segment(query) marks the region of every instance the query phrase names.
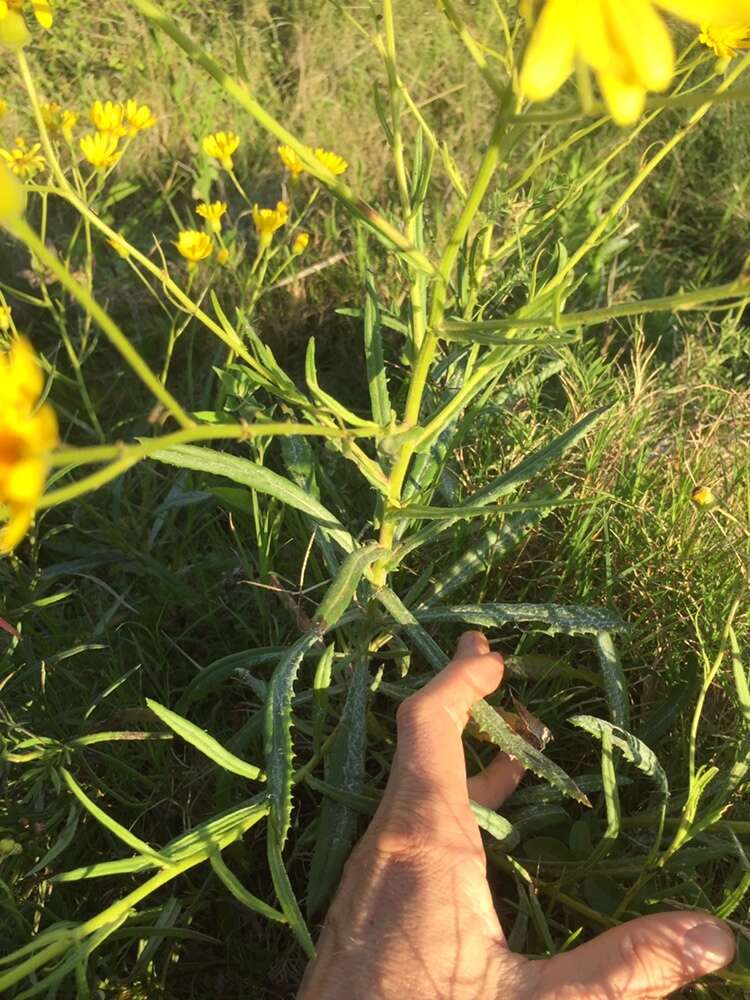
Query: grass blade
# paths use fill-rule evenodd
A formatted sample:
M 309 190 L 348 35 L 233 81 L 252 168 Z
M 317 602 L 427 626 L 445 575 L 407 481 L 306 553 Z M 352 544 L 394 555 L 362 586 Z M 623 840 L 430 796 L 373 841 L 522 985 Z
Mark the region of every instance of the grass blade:
M 265 776 L 258 767 L 242 760 L 233 754 L 205 731 L 159 703 L 147 698 L 146 703 L 148 707 L 160 720 L 185 741 L 226 771 L 233 773 L 250 780 L 264 780 Z
M 271 920 L 283 923 L 288 922 L 283 913 L 270 906 L 258 897 L 244 888 L 240 880 L 228 869 L 219 851 L 212 853 L 210 860 L 211 865 L 216 875 L 235 898 L 246 907 Z
M 369 277 L 365 285 L 364 332 L 364 343 L 367 375 L 373 420 L 384 427 L 389 425 L 391 418 L 391 404 L 384 361 L 380 312 L 375 289 Z

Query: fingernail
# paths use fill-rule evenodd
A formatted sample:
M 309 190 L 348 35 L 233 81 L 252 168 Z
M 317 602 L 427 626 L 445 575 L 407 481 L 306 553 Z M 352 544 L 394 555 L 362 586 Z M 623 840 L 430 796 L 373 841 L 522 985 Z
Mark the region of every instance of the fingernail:
M 683 950 L 685 955 L 691 962 L 706 972 L 724 967 L 732 960 L 735 950 L 734 936 L 726 925 L 717 921 L 709 921 L 699 924 L 690 929 L 685 935 L 683 943 Z
M 477 656 L 485 654 L 489 652 L 489 645 L 484 634 L 478 631 L 467 631 L 460 636 L 457 646 L 457 656 L 460 658 Z

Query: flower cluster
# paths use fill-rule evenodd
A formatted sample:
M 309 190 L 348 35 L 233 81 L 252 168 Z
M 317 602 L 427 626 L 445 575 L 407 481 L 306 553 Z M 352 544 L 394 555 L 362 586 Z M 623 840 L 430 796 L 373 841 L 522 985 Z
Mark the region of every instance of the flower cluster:
M 46 167 L 45 157 L 40 154 L 41 144 L 37 142 L 30 147 L 23 137 L 17 137 L 13 148 L 9 150 L 0 148 L 0 158 L 7 166 L 13 174 L 22 179 L 31 179 Z
M 318 146 L 313 152 L 314 157 L 327 169 L 336 176 L 341 175 L 347 170 L 349 165 L 347 161 L 337 153 Z M 305 170 L 304 164 L 296 152 L 289 145 L 279 145 L 277 149 L 278 154 L 293 179 L 297 179 Z
M 138 133 L 156 125 L 156 119 L 148 105 L 141 105 L 132 98 L 123 103 L 96 100 L 92 106 L 89 117 L 96 131 L 83 136 L 80 141 L 81 150 L 86 160 L 97 170 L 107 169 L 117 163 L 123 152 L 119 147 L 120 140 L 124 137 L 135 137 Z
M 13 340 L 9 350 L 0 354 L 0 502 L 9 510 L 9 517 L 0 535 L 0 551 L 9 551 L 17 545 L 32 523 L 36 507 L 43 491 L 49 454 L 58 444 L 57 420 L 50 404 L 38 405 L 43 387 L 43 377 L 31 345 L 22 336 Z
M 647 92 L 666 90 L 674 76 L 675 58 L 672 38 L 657 7 L 703 29 L 703 33 L 726 30 L 747 21 L 750 11 L 748 0 L 584 0 L 544 0 L 526 52 L 520 79 L 521 93 L 531 101 L 543 101 L 557 91 L 578 65 L 593 72 L 614 120 L 621 124 L 634 123 L 642 113 Z

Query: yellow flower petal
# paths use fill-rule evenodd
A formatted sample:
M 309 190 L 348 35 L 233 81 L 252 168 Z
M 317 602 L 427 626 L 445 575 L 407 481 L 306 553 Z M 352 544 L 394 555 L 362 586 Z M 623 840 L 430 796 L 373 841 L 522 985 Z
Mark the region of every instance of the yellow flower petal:
M 12 506 L 35 506 L 43 490 L 45 474 L 44 462 L 37 458 L 30 458 L 13 464 L 4 481 L 4 498 Z
M 37 20 L 42 27 L 48 30 L 52 27 L 53 21 L 53 12 L 48 0 L 32 0 L 32 6 Z
M 548 0 L 540 14 L 527 49 L 520 79 L 521 92 L 531 101 L 543 101 L 555 93 L 571 73 L 574 67 L 576 14 L 574 0 Z
M 637 83 L 627 83 L 614 74 L 600 73 L 597 78 L 601 90 L 614 121 L 620 125 L 628 125 L 634 123 L 640 116 L 644 107 L 646 95 L 645 89 Z
M 617 38 L 618 46 L 630 65 L 634 79 L 646 89 L 661 91 L 668 87 L 674 73 L 674 51 L 671 38 L 664 22 L 652 5 L 651 0 L 630 0 L 624 5 L 621 0 L 604 0 L 606 16 L 612 35 Z
M 0 45 L 15 50 L 21 50 L 30 40 L 31 36 L 22 14 L 15 10 L 8 10 L 4 17 L 0 18 Z
M 6 553 L 12 551 L 22 539 L 33 522 L 34 516 L 34 506 L 29 506 L 12 508 L 10 518 L 0 533 L 0 553 Z
M 658 6 L 684 20 L 696 24 L 730 25 L 750 22 L 750 2 L 746 0 L 656 0 Z

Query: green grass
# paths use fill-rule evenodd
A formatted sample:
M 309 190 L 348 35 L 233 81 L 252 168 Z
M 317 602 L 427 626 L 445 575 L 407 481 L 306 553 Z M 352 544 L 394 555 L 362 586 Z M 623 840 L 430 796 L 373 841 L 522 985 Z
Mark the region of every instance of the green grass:
M 214 765 L 185 741 L 148 738 L 166 729 L 146 707 L 146 697 L 179 712 L 247 761 L 263 761 L 263 703 L 279 650 L 295 643 L 332 577 L 303 515 L 259 493 L 227 488 L 227 481 L 156 462 L 142 464 L 95 493 L 43 513 L 18 555 L 0 561 L 0 615 L 22 632 L 20 642 L 0 632 L 0 934 L 6 953 L 57 921 L 84 921 L 143 883 L 142 874 L 52 884 L 52 875 L 128 854 L 112 833 L 83 810 L 58 775 L 61 762 L 99 808 L 156 849 L 258 790 Z M 673 792 L 662 849 L 668 846 L 687 791 L 693 715 L 705 665 L 718 654 L 733 601 L 742 600 L 733 624 L 740 650 L 750 639 L 746 578 L 750 549 L 750 361 L 747 311 L 608 321 L 571 348 L 548 349 L 511 367 L 506 378 L 527 377 L 545 362 L 560 361 L 559 373 L 506 399 L 501 385 L 468 413 L 455 451 L 448 455 L 431 504 L 456 505 L 597 406 L 611 407 L 586 440 L 531 485 L 582 500 L 548 515 L 507 549 L 486 540 L 501 519 L 464 520 L 407 560 L 398 576 L 398 593 L 416 603 L 468 551 L 482 552 L 482 570 L 450 596 L 450 603 L 527 602 L 610 607 L 632 627 L 618 645 L 631 700 L 631 729 L 657 753 Z M 209 127 L 237 127 L 244 139 L 237 170 L 255 197 L 274 201 L 280 179 L 272 142 L 124 3 L 116 13 L 70 1 L 49 43 L 33 53 L 47 96 L 83 108 L 96 97 L 136 95 L 152 104 L 162 123 L 123 166 L 122 177 L 138 185 L 110 214 L 137 246 L 168 240 L 189 217 L 198 139 Z M 238 64 L 261 98 L 308 143 L 332 146 L 352 161 L 352 182 L 381 205 L 397 203 L 389 154 L 370 107 L 373 78 L 387 89 L 379 57 L 328 2 L 197 5 L 175 0 L 168 5 L 218 55 Z M 724 106 L 678 148 L 589 261 L 569 308 L 594 308 L 620 297 L 651 297 L 735 277 L 750 246 L 750 202 L 745 186 L 750 131 L 746 106 Z M 155 893 L 89 959 L 88 980 L 105 997 L 293 996 L 306 960 L 290 929 L 240 905 L 209 866 L 202 864 Z M 636 881 L 655 837 L 658 798 L 649 779 L 620 759 L 622 834 L 615 853 L 576 882 L 569 873 L 605 831 L 603 795 L 586 811 L 532 778 L 503 813 L 521 834 L 513 854 L 538 881 L 541 917 L 493 846 L 495 888 L 515 948 L 544 954 L 546 923 L 557 948 L 576 930 L 596 933 Z M 361 416 L 369 411 L 360 322 L 339 311 L 360 306 L 364 251 L 343 211 L 322 198 L 314 213 L 316 263 L 343 251 L 346 258 L 263 300 L 255 326 L 300 386 L 307 338 L 315 336 L 321 384 Z M 50 315 L 21 301 L 28 256 L 0 235 L 0 286 L 53 373 L 52 397 L 71 442 L 86 445 L 108 441 L 150 434 L 150 397 L 78 310 L 68 304 L 62 326 L 83 360 L 79 378 Z M 608 717 L 595 646 L 590 640 L 507 624 L 490 632 L 494 645 L 512 659 L 507 688 L 549 725 L 555 736 L 549 756 L 576 779 L 600 774 L 598 743 L 566 722 L 574 713 Z M 409 90 L 470 179 L 487 136 L 492 100 L 435 6 L 415 1 L 402 7 L 398 32 Z M 747 922 L 748 901 L 741 889 L 750 841 L 750 810 L 738 791 L 723 819 L 681 850 L 629 903 L 628 914 L 695 904 Z M 607 126 L 518 188 L 521 167 L 500 171 L 485 210 L 505 239 L 523 219 L 552 205 L 621 138 Z M 342 456 L 319 442 L 301 455 L 268 440 L 247 442 L 242 454 L 301 481 L 313 467 L 324 503 L 335 495 L 343 521 L 366 542 L 373 495 Z M 383 681 L 368 703 L 365 798 L 382 792 L 395 745 L 395 703 L 430 673 L 423 657 L 398 640 L 372 660 Z M 539 234 L 540 267 L 551 267 L 556 240 L 574 250 L 647 150 L 667 137 L 685 112 L 668 112 Z M 95 291 L 158 372 L 163 358 L 166 322 L 125 264 L 103 249 L 97 256 Z M 743 731 L 729 656 L 708 691 L 693 749 L 697 762 L 729 771 Z M 304 910 L 323 803 L 321 765 L 296 790 L 285 867 Z M 177 344 L 169 387 L 197 409 L 211 407 L 226 351 L 192 330 Z M 224 851 L 224 860 L 246 889 L 276 906 L 261 822 Z M 315 750 L 315 652 L 302 662 L 294 707 L 296 767 L 308 761 Z M 482 292 L 504 314 L 525 299 L 536 261 L 521 255 L 488 277 Z M 395 314 L 406 314 L 402 273 L 369 241 L 379 296 Z M 323 734 L 340 719 L 350 680 L 343 656 L 354 630 L 339 640 Z M 443 235 L 457 206 L 440 166 L 428 216 L 431 234 Z M 12 69 L 7 94 L 12 113 L 0 126 L 5 141 L 29 122 Z M 387 364 L 394 396 L 403 382 L 403 342 L 386 335 Z M 689 500 L 693 485 L 709 483 L 721 502 L 715 511 L 698 511 Z M 716 979 L 692 995 L 737 998 L 739 987 Z M 221 301 L 238 304 L 240 289 L 228 275 L 216 284 Z M 428 628 L 445 650 L 462 629 L 442 623 Z M 540 150 L 546 132 L 537 129 L 519 145 L 518 157 Z M 237 393 L 233 405 L 248 416 L 267 400 Z M 469 738 L 469 759 L 482 761 L 493 748 Z M 70 215 L 55 209 L 50 230 L 69 233 Z M 474 27 L 489 23 L 492 3 L 476 4 Z M 110 742 L 85 739 L 107 731 L 129 735 Z M 357 830 L 365 829 L 367 801 L 358 802 Z

